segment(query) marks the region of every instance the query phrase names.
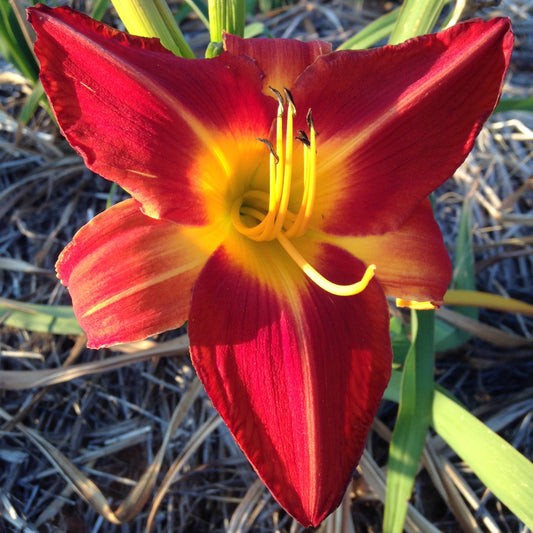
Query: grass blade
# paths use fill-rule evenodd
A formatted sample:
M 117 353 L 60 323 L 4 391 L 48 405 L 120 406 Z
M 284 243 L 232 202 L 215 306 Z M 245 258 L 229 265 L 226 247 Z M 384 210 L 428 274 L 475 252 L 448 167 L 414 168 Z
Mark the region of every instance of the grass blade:
M 455 263 L 453 272 L 452 289 L 475 291 L 475 281 L 474 258 L 472 243 L 472 206 L 470 198 L 466 197 L 463 203 L 456 242 Z M 439 351 L 450 350 L 462 345 L 471 338 L 471 334 L 459 328 L 452 328 L 443 338 L 436 335 L 435 349 Z M 479 315 L 477 307 L 454 307 L 453 310 L 473 320 L 477 320 Z M 440 332 L 447 331 L 442 325 L 437 331 Z
M 399 411 L 390 447 L 389 455 L 384 525 L 384 533 L 402 533 L 407 510 L 407 503 L 410 497 L 431 418 L 431 408 L 433 393 L 434 311 L 412 311 L 412 328 L 413 342 L 406 359 L 401 382 L 401 393 Z
M 43 333 L 50 333 L 66 335 L 79 335 L 84 333 L 75 317 L 71 306 L 56 306 L 40 304 L 25 303 L 7 299 L 0 298 L 0 319 L 5 324 L 12 327 Z
M 400 9 L 399 8 L 379 17 L 345 42 L 338 47 L 338 50 L 342 50 L 349 49 L 353 50 L 360 49 L 366 49 L 390 35 L 400 13 Z
M 408 39 L 427 33 L 431 32 L 447 0 L 436 0 L 432 1 L 422 0 L 405 0 L 402 5 L 399 17 L 393 29 L 389 40 L 389 44 L 398 44 Z
M 483 483 L 521 520 L 531 529 L 533 524 L 533 464 L 508 443 L 465 409 L 441 389 L 437 389 L 434 397 L 432 417 L 432 424 L 436 431 L 448 444 L 472 469 Z

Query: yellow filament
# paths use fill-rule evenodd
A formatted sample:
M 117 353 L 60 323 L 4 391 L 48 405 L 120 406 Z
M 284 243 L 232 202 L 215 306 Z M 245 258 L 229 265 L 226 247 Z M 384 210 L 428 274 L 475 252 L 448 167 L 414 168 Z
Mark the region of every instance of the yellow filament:
M 288 104 L 286 128 L 286 137 L 285 158 L 283 172 L 281 191 L 281 196 L 279 200 L 279 205 L 275 224 L 273 230 L 273 237 L 276 237 L 281 231 L 284 225 L 288 207 L 291 190 L 293 153 L 293 118 L 295 114 L 295 108 L 293 103 L 289 99 Z M 278 168 L 281 173 L 278 165 Z
M 312 213 L 315 200 L 316 186 L 316 132 L 311 119 L 309 122 L 310 128 L 309 145 L 304 143 L 304 166 L 303 193 L 300 207 L 293 224 L 286 232 L 286 236 L 291 238 L 301 236 L 307 231 Z
M 281 245 L 289 255 L 308 277 L 317 285 L 329 293 L 340 296 L 349 296 L 358 294 L 363 291 L 374 276 L 376 266 L 372 264 L 368 266 L 361 280 L 352 284 L 346 285 L 342 285 L 334 283 L 328 280 L 315 270 L 298 251 L 289 239 L 280 233 L 277 238 Z
M 316 195 L 316 133 L 310 110 L 307 117 L 309 129 L 309 137 L 300 130 L 297 139 L 303 142 L 303 189 L 300 205 L 297 214 L 288 209 L 291 193 L 293 160 L 294 120 L 296 110 L 290 93 L 285 90 L 285 101 L 278 91 L 273 90 L 279 102 L 276 123 L 276 144 L 275 149 L 267 139 L 257 139 L 266 144 L 270 150 L 269 169 L 269 192 L 258 190 L 249 190 L 234 202 L 231 209 L 231 219 L 236 230 L 251 239 L 259 242 L 277 239 L 286 252 L 304 273 L 317 285 L 329 293 L 340 296 L 350 296 L 362 292 L 374 276 L 376 265 L 370 265 L 366 270 L 361 280 L 348 285 L 342 285 L 331 282 L 310 265 L 291 242 L 291 238 L 303 236 L 307 232 L 312 214 Z M 285 133 L 283 119 L 286 112 Z M 247 217 L 248 223 L 244 224 L 243 217 Z

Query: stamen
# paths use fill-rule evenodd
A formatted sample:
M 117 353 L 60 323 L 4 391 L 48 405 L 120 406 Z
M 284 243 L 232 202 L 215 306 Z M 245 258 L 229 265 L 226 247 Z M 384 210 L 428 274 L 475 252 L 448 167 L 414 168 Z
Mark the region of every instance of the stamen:
M 302 236 L 307 231 L 312 214 L 315 200 L 316 188 L 316 133 L 312 117 L 311 110 L 309 110 L 306 117 L 308 125 L 310 125 L 309 133 L 310 137 L 303 132 L 305 140 L 300 139 L 304 145 L 304 164 L 303 191 L 301 203 L 299 210 L 294 223 L 286 232 L 287 237 L 295 237 Z
M 291 93 L 288 89 L 284 87 L 283 89 L 286 101 L 289 105 L 290 107 L 291 105 L 294 111 L 294 114 L 296 114 L 296 109 L 293 98 Z
M 268 149 L 269 147 L 270 154 L 274 156 L 277 165 L 278 162 L 279 164 L 279 158 L 275 151 L 271 143 L 268 139 L 261 138 L 257 138 L 255 139 L 267 145 Z
M 318 273 L 297 250 L 292 243 L 284 234 L 279 234 L 277 238 L 281 245 L 289 255 L 309 278 L 316 284 L 329 293 L 340 296 L 349 296 L 361 293 L 368 285 L 374 276 L 376 266 L 372 264 L 368 266 L 361 280 L 349 285 L 342 285 L 331 282 Z
M 298 135 L 294 138 L 297 140 L 298 140 L 307 146 L 310 146 L 310 142 L 308 137 L 306 133 L 302 130 L 298 130 Z
M 306 121 L 310 130 L 314 130 L 316 134 L 317 135 L 312 116 L 312 111 L 310 107 L 306 116 Z
M 281 108 L 281 114 L 283 114 L 285 110 L 284 104 L 284 100 L 281 94 L 278 90 L 271 86 L 268 86 L 270 90 L 274 92 L 275 96 L 278 101 L 279 106 L 278 107 L 278 117 L 279 115 L 279 108 Z
M 231 219 L 236 230 L 251 239 L 259 242 L 277 239 L 286 252 L 304 273 L 316 284 L 329 293 L 340 296 L 348 296 L 358 294 L 366 288 L 374 276 L 375 265 L 368 266 L 361 280 L 348 285 L 342 285 L 331 282 L 319 273 L 300 253 L 289 239 L 302 236 L 307 232 L 314 207 L 316 191 L 316 132 L 311 110 L 307 114 L 306 119 L 309 130 L 308 134 L 302 130 L 297 130 L 297 137 L 293 136 L 294 120 L 296 109 L 291 92 L 284 88 L 284 96 L 274 88 L 270 87 L 279 102 L 276 120 L 276 137 L 275 146 L 266 138 L 256 138 L 266 145 L 269 151 L 269 191 L 249 190 L 234 202 L 231 209 Z M 292 181 L 294 139 L 302 142 L 303 156 L 302 197 L 297 214 L 289 210 Z M 284 126 L 284 115 L 286 122 Z
M 273 232 L 273 237 L 275 237 L 281 232 L 285 222 L 289 202 L 291 191 L 292 172 L 293 160 L 293 120 L 296 113 L 296 109 L 290 93 L 286 88 L 284 90 L 288 106 L 286 120 L 285 151 L 285 158 L 282 181 L 281 194 L 279 198 L 279 206 Z M 281 170 L 278 165 L 279 172 Z

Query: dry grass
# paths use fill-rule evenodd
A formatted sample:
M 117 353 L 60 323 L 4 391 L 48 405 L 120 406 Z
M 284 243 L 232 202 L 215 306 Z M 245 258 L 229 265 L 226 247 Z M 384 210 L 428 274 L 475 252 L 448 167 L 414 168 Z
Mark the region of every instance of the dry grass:
M 156 532 L 300 532 L 304 530 L 282 511 L 254 474 L 197 383 L 187 353 L 185 332 L 167 333 L 151 341 L 115 350 L 86 350 L 83 337 L 40 334 L 4 326 L 0 330 L 0 363 L 3 370 L 40 370 L 38 374 L 15 374 L 0 393 L 0 532 L 109 532 L 144 531 L 147 524 Z M 20 77 L 6 70 L 0 76 L 0 292 L 3 298 L 47 304 L 69 303 L 68 297 L 52 271 L 58 254 L 81 226 L 105 208 L 111 184 L 89 172 L 59 136 L 43 111 L 28 127 L 22 127 L 13 119 L 29 89 Z M 468 196 L 472 207 L 478 288 L 532 302 L 533 198 L 533 113 L 508 113 L 495 116 L 482 131 L 473 154 L 436 196 L 437 215 L 452 255 L 463 201 Z M 531 348 L 510 348 L 474 338 L 459 350 L 440 356 L 437 366 L 438 381 L 525 455 L 532 457 L 532 396 L 533 356 Z M 526 531 L 436 436 L 428 441 L 405 529 L 409 531 Z M 381 524 L 386 451 L 396 407 L 383 402 L 362 463 L 341 508 L 323 528 L 322 532 L 378 532 Z M 301 3 L 258 17 L 275 36 L 325 39 L 337 45 L 373 19 L 381 7 L 335 1 L 324 3 Z M 525 0 L 504 1 L 497 11 L 513 17 L 518 43 L 505 92 L 510 97 L 533 95 L 533 2 Z M 498 330 L 532 339 L 533 319 L 486 311 L 480 321 Z M 189 21 L 184 28 L 194 48 L 205 47 L 207 36 L 196 21 Z M 18 378 L 25 388 L 11 391 Z M 128 518 L 127 525 L 112 524 Z

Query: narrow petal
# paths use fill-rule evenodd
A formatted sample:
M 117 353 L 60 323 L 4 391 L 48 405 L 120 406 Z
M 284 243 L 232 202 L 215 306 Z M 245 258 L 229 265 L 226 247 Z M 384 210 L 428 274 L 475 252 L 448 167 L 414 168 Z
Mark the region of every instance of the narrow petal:
M 438 34 L 422 36 L 397 46 L 390 46 L 365 52 L 343 51 L 319 57 L 298 79 L 292 92 L 297 108 L 311 108 L 318 135 L 317 158 L 317 185 L 314 224 L 326 231 L 344 235 L 360 235 L 377 234 L 398 229 L 424 197 L 450 177 L 472 148 L 476 136 L 498 101 L 512 49 L 513 38 L 508 19 L 495 19 L 488 22 L 472 21 L 458 25 Z M 300 117 L 301 127 L 305 129 L 304 118 Z
M 375 276 L 388 296 L 420 302 L 430 301 L 436 304 L 442 304 L 444 295 L 450 283 L 452 274 L 452 265 L 443 241 L 441 231 L 434 219 L 430 202 L 426 199 L 415 210 L 410 218 L 395 232 L 389 232 L 381 235 L 365 237 L 339 237 L 331 240 L 338 245 L 343 247 L 366 264 L 376 264 Z
M 78 231 L 73 240 L 60 255 L 56 267 L 59 277 L 68 288 L 71 295 L 75 314 L 88 337 L 88 346 L 99 347 L 142 339 L 160 332 L 181 326 L 187 319 L 190 306 L 192 287 L 210 252 L 218 246 L 218 240 L 203 229 L 186 229 L 170 222 L 155 220 L 142 214 L 136 201 L 126 200 L 103 212 Z
M 194 290 L 189 325 L 193 363 L 212 401 L 258 474 L 281 505 L 304 526 L 316 526 L 339 504 L 347 484 L 362 453 L 367 433 L 390 375 L 391 361 L 387 306 L 381 287 L 374 279 L 359 296 L 337 297 L 325 292 L 308 280 L 275 243 L 253 244 L 242 242 L 222 245 L 210 259 L 200 275 Z M 363 265 L 341 249 L 328 245 L 312 245 L 307 244 L 306 253 L 323 274 L 338 283 L 352 282 L 364 273 Z
M 245 39 L 229 34 L 224 34 L 224 49 L 234 56 L 245 55 L 254 59 L 259 67 L 265 75 L 263 86 L 266 93 L 272 95 L 268 88 L 273 87 L 282 92 L 284 88 L 290 89 L 299 75 L 321 55 L 331 53 L 331 44 L 321 41 L 302 42 L 292 39 Z
M 275 111 L 276 103 L 262 93 L 262 74 L 251 59 L 229 55 L 209 60 L 190 60 L 177 57 L 163 48 L 156 40 L 129 36 L 67 8 L 52 9 L 40 5 L 29 10 L 29 19 L 38 34 L 35 50 L 41 64 L 41 79 L 63 133 L 92 170 L 124 187 L 142 204 L 145 213 L 155 218 L 167 218 L 180 223 L 200 225 L 213 219 L 209 209 L 225 199 L 230 182 L 236 175 L 249 176 L 257 165 L 254 154 L 259 152 L 257 137 L 267 137 Z M 251 163 L 244 156 L 251 150 Z

